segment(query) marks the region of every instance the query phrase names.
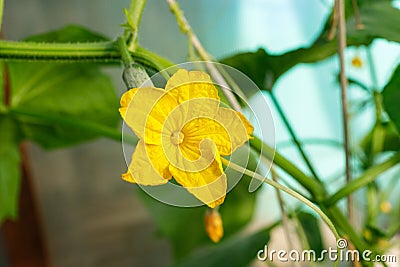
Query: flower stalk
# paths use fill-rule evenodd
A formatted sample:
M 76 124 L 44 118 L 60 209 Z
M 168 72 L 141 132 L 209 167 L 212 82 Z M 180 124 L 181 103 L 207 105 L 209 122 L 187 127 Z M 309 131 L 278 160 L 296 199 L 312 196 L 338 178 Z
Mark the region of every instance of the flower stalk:
M 327 199 L 326 204 L 328 206 L 334 205 L 337 202 L 343 198 L 360 189 L 378 178 L 379 174 L 380 174 L 386 171 L 399 163 L 400 163 L 400 152 L 398 152 L 388 160 L 369 169 L 363 174 L 358 178 L 354 179 L 344 187 L 340 189 L 329 198 Z
M 117 40 L 117 45 L 120 52 L 121 58 L 124 65 L 123 80 L 127 88 L 127 89 L 136 88 L 140 87 L 143 83 L 151 79 L 150 78 L 144 68 L 140 64 L 135 63 L 127 47 L 125 38 L 121 35 Z
M 225 159 L 226 158 L 221 158 L 222 163 L 226 166 L 233 169 L 233 170 L 237 171 L 264 182 L 290 195 L 303 203 L 309 207 L 317 213 L 327 225 L 329 227 L 336 239 L 339 239 L 340 237 L 334 225 L 327 215 L 322 211 L 314 204 L 309 200 L 293 190 L 278 183 L 273 180 L 268 179 L 259 174 L 249 170 L 232 162 Z

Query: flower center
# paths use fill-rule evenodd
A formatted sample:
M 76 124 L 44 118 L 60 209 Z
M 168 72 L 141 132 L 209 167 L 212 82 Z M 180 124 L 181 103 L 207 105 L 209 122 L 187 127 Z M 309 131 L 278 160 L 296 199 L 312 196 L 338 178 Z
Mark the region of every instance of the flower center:
M 180 131 L 176 131 L 172 133 L 170 137 L 171 141 L 174 145 L 178 145 L 182 143 L 184 139 L 184 134 Z

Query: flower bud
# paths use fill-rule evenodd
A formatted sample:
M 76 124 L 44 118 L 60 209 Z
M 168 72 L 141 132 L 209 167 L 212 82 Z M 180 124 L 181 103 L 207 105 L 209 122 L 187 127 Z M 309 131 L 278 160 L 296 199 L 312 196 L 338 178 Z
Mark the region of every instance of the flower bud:
M 381 202 L 380 206 L 380 210 L 384 213 L 390 213 L 391 209 L 392 211 L 392 206 L 390 202 L 386 201 L 382 201 L 384 202 Z
M 217 210 L 213 209 L 209 211 L 208 211 L 205 216 L 205 229 L 207 234 L 212 241 L 216 243 L 219 242 L 223 235 L 223 224 L 222 219 L 219 212 Z

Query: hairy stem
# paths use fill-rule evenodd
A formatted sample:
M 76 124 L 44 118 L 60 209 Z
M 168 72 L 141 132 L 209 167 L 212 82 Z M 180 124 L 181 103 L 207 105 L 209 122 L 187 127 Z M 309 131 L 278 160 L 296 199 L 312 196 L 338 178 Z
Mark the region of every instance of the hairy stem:
M 130 51 L 135 51 L 138 43 L 137 41 L 140 22 L 146 2 L 146 0 L 131 0 L 130 4 L 129 9 L 124 9 L 124 11 L 127 21 L 126 26 L 129 26 L 129 30 L 128 28 L 124 33 L 124 36 L 130 35 L 128 46 Z
M 75 43 L 45 43 L 27 42 L 5 41 L 0 41 L 0 59 L 7 60 L 40 61 L 82 62 L 106 62 L 119 63 L 121 59 L 121 55 L 115 42 L 111 41 L 101 42 Z M 130 52 L 134 60 L 146 66 L 157 70 L 161 70 L 174 64 L 156 54 L 149 51 L 138 46 L 134 52 Z
M 113 41 L 82 43 L 46 43 L 28 42 L 6 41 L 0 41 L 0 59 L 16 59 L 39 60 L 43 59 L 52 60 L 73 60 L 77 61 L 82 60 L 92 60 L 107 61 L 118 60 L 120 59 L 120 55 Z
M 122 62 L 124 63 L 125 67 L 129 66 L 130 64 L 134 62 L 132 57 L 129 52 L 127 47 L 125 38 L 121 36 L 117 38 L 117 46 L 121 56 Z

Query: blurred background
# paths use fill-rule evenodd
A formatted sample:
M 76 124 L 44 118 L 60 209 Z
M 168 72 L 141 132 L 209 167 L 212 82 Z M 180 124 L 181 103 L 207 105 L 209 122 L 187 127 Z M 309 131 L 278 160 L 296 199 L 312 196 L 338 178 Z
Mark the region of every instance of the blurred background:
M 165 266 L 172 261 L 172 251 L 167 241 L 157 236 L 156 228 L 137 195 L 138 187 L 122 182 L 120 175 L 126 168 L 120 143 L 103 139 L 68 148 L 54 151 L 45 151 L 33 144 L 29 144 L 35 191 L 37 196 L 48 250 L 54 266 Z M 332 0 L 209 0 L 195 1 L 181 0 L 180 4 L 193 28 L 208 51 L 218 59 L 242 51 L 254 51 L 260 47 L 277 54 L 303 46 L 309 46 L 318 35 L 331 11 Z M 342 141 L 340 96 L 337 84 L 338 60 L 335 56 L 315 64 L 300 64 L 284 75 L 276 85 L 276 95 L 299 137 L 304 140 L 311 140 L 305 149 L 317 167 L 317 171 L 324 177 L 337 177 L 343 169 L 343 153 L 339 145 Z M 3 29 L 3 39 L 18 40 L 31 35 L 63 27 L 67 24 L 81 24 L 112 38 L 116 37 L 121 31 L 120 25 L 124 22 L 123 8 L 129 6 L 129 0 L 69 0 L 14 0 L 5 2 Z M 143 16 L 140 30 L 139 41 L 142 46 L 163 56 L 176 63 L 184 62 L 188 56 L 187 38 L 179 32 L 174 16 L 170 14 L 165 1 L 148 0 Z M 400 49 L 399 45 L 378 39 L 372 44 L 371 54 L 378 72 L 378 86 L 384 86 L 395 66 L 399 63 Z M 259 195 L 253 225 L 267 224 L 279 217 L 279 211 L 275 198 L 275 190 L 265 187 Z M 296 150 L 289 143 L 290 138 L 274 108 L 277 147 L 292 160 L 305 167 Z M 349 74 L 368 84 L 372 84 L 366 68 L 357 68 L 351 65 L 351 60 L 356 56 L 367 62 L 367 55 L 363 49 L 351 48 L 345 52 Z M 371 128 L 373 108 L 367 108 L 353 118 L 351 129 L 355 140 L 363 135 Z M 121 79 L 121 68 L 107 68 L 120 95 L 125 89 Z M 0 266 L 7 266 L 7 260 L 0 238 Z M 330 140 L 330 145 L 312 145 L 316 137 Z M 364 98 L 363 94 L 350 92 L 351 102 Z M 256 108 L 264 108 L 258 105 L 255 97 L 252 102 Z

